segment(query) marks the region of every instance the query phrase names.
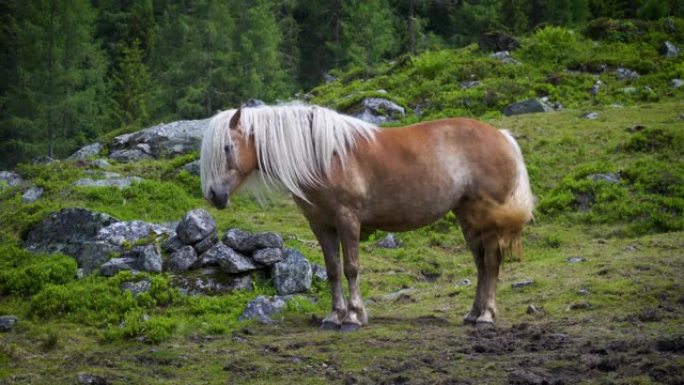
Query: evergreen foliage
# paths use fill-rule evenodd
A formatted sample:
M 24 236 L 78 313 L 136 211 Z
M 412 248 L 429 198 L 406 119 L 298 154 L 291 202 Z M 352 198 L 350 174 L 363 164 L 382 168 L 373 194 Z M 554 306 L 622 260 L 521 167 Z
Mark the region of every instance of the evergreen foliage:
M 578 28 L 590 21 L 586 36 L 623 42 L 644 41 L 657 47 L 667 35 L 682 34 L 680 18 L 684 13 L 684 0 L 508 0 L 465 0 L 461 1 L 393 0 L 193 0 L 90 1 L 84 0 L 9 0 L 0 2 L 0 145 L 0 168 L 12 167 L 40 155 L 64 157 L 81 145 L 113 130 L 125 131 L 167 120 L 204 118 L 223 108 L 233 107 L 253 97 L 270 102 L 291 99 L 294 93 L 317 86 L 331 71 L 355 69 L 365 73 L 377 72 L 383 61 L 445 47 L 461 47 L 473 43 L 486 31 L 505 30 L 522 36 L 546 27 Z M 645 20 L 664 20 L 662 29 L 653 30 Z M 558 51 L 560 62 L 568 55 Z M 544 29 L 547 36 L 554 30 Z

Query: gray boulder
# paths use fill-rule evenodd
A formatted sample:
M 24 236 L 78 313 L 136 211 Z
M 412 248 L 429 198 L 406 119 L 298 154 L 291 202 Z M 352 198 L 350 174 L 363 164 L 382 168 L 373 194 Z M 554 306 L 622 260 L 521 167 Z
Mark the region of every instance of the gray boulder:
M 327 281 L 328 278 L 326 268 L 322 266 L 315 264 L 311 263 L 313 277 L 322 281 Z
M 541 100 L 537 99 L 529 99 L 524 101 L 511 104 L 505 107 L 502 111 L 504 115 L 508 116 L 531 113 L 548 112 L 554 110 L 549 105 Z
M 509 51 L 505 50 L 501 51 L 490 54 L 490 57 L 498 60 L 505 64 L 515 65 L 519 65 L 522 63 L 512 57 Z
M 189 174 L 197 176 L 200 176 L 200 159 L 197 159 L 182 166 L 179 170 L 183 170 L 188 172 Z
M 376 243 L 376 247 L 381 248 L 389 248 L 387 249 L 399 248 L 401 247 L 403 243 L 395 237 L 393 233 L 388 233 L 386 237 Z
M 680 50 L 676 45 L 669 41 L 665 41 L 661 46 L 659 50 L 660 55 L 669 58 L 675 58 L 679 56 L 680 52 Z
M 283 242 L 282 238 L 279 234 L 271 232 L 253 233 L 234 228 L 227 231 L 222 239 L 222 242 L 229 247 L 243 253 L 251 253 L 258 249 L 269 248 L 283 248 Z
M 143 221 L 135 220 L 133 221 L 125 221 L 113 223 L 99 230 L 95 238 L 96 240 L 105 241 L 114 245 L 123 245 L 126 243 L 133 244 L 143 239 L 152 238 L 156 238 L 165 234 L 169 236 L 173 236 L 173 231 L 161 225 L 149 223 Z
M 621 67 L 620 67 L 615 70 L 616 77 L 620 80 L 634 80 L 639 78 L 640 76 L 636 71 Z
M 86 160 L 92 157 L 99 155 L 103 148 L 103 144 L 97 143 L 90 144 L 83 147 L 67 158 L 69 160 Z
M 271 274 L 275 288 L 279 295 L 287 295 L 306 291 L 311 287 L 313 271 L 310 263 L 303 255 L 296 250 L 292 249 L 285 249 L 282 261 L 272 265 Z
M 42 197 L 44 190 L 43 188 L 37 187 L 36 188 L 35 186 L 30 188 L 22 195 L 22 199 L 24 203 L 30 203 L 35 201 Z
M 155 245 L 149 244 L 151 245 L 141 246 L 138 252 L 137 265 L 139 270 L 147 272 L 160 273 L 162 270 L 162 257 L 159 248 Z
M 480 50 L 485 51 L 511 51 L 520 47 L 520 42 L 514 37 L 509 34 L 502 31 L 491 31 L 493 32 L 488 32 L 480 36 L 478 43 Z
M 66 208 L 58 212 L 50 214 L 41 222 L 29 231 L 24 245 L 27 250 L 34 252 L 42 252 L 46 253 L 59 252 L 74 256 L 79 256 L 84 243 L 93 241 L 100 230 L 118 221 L 117 219 L 106 214 L 94 212 L 83 208 Z
M 216 225 L 214 220 L 209 212 L 203 209 L 196 209 L 188 212 L 182 220 L 177 224 L 176 231 L 178 237 L 184 244 L 193 245 L 204 239 L 212 233 L 216 231 Z
M 123 250 L 121 246 L 118 246 L 105 241 L 86 241 L 81 246 L 76 255 L 70 254 L 76 258 L 78 266 L 81 268 L 84 274 L 88 274 L 99 269 L 101 265 L 109 261 L 112 256 L 120 256 Z
M 129 187 L 134 183 L 138 183 L 142 181 L 141 178 L 134 176 L 129 176 L 123 177 L 117 173 L 105 172 L 98 176 L 103 179 L 83 178 L 73 183 L 74 186 L 81 187 L 117 187 L 121 189 Z
M 459 87 L 462 89 L 468 89 L 476 87 L 480 85 L 481 83 L 480 81 L 472 80 L 470 81 L 464 81 L 459 83 Z
M 115 258 L 110 260 L 102 265 L 100 269 L 100 273 L 104 276 L 111 277 L 115 275 L 121 271 L 136 271 L 137 263 L 136 258 L 128 257 L 124 257 L 120 258 Z
M 239 253 L 222 243 L 218 243 L 202 255 L 201 266 L 208 266 L 217 264 L 223 271 L 234 274 L 241 273 L 257 269 L 258 268 L 251 259 Z
M 111 164 L 105 159 L 96 159 L 91 162 L 91 165 L 96 168 L 103 169 L 105 169 L 111 167 Z
M 173 285 L 182 292 L 189 295 L 221 295 L 230 293 L 236 290 L 252 290 L 253 286 L 253 280 L 251 274 L 233 275 L 229 275 L 217 268 L 204 268 L 173 277 Z
M 607 182 L 613 184 L 619 183 L 620 181 L 620 177 L 618 174 L 614 173 L 597 173 L 589 175 L 586 178 L 592 181 L 597 182 L 604 181 L 602 182 Z
M 673 88 L 679 88 L 684 86 L 684 80 L 682 79 L 672 79 L 670 82 L 670 86 Z
M 109 381 L 104 377 L 87 373 L 78 373 L 77 378 L 79 384 L 86 385 L 108 385 Z
M 357 118 L 373 124 L 380 124 L 399 120 L 405 117 L 405 109 L 392 101 L 386 99 L 369 97 L 364 99 L 359 103 L 351 108 L 346 112 Z
M 216 231 L 214 231 L 208 236 L 193 246 L 196 252 L 196 254 L 200 255 L 211 248 L 213 246 L 217 243 L 219 242 L 218 236 Z
M 287 306 L 287 300 L 291 298 L 291 296 L 275 296 L 269 297 L 263 296 L 259 296 L 248 303 L 246 309 L 239 318 L 240 321 L 255 319 L 263 324 L 271 324 L 275 322 L 271 317 L 280 312 Z
M 132 133 L 121 135 L 114 138 L 110 145 L 112 151 L 110 156 L 118 161 L 123 162 L 135 161 L 146 158 L 156 158 L 171 157 L 198 150 L 201 142 L 204 131 L 208 125 L 210 119 L 194 120 L 178 121 L 165 124 L 161 124 Z
M 177 251 L 181 248 L 185 246 L 186 246 L 178 237 L 177 235 L 173 235 L 161 243 L 162 250 L 168 254 L 172 254 Z
M 189 270 L 198 260 L 198 256 L 195 250 L 192 246 L 184 246 L 173 254 L 170 257 L 167 262 L 166 270 L 174 272 L 183 272 Z
M 22 182 L 22 180 L 19 174 L 15 172 L 7 171 L 0 171 L 0 188 L 4 185 L 6 185 L 10 187 L 14 187 L 18 185 Z
M 259 99 L 251 98 L 253 99 L 249 99 L 241 106 L 246 107 L 256 107 L 265 106 L 266 104 L 265 102 Z
M 151 287 L 151 282 L 147 280 L 136 281 L 138 282 L 129 281 L 122 283 L 121 288 L 122 291 L 127 291 L 131 292 L 134 297 L 138 297 L 141 294 L 148 291 Z
M 279 248 L 263 248 L 265 249 L 256 250 L 252 256 L 253 260 L 258 263 L 266 266 L 270 266 L 282 260 L 282 250 Z
M 599 114 L 596 112 L 590 112 L 582 115 L 581 117 L 590 120 L 595 120 L 599 118 Z
M 0 316 L 0 332 L 7 332 L 11 330 L 17 323 L 18 322 L 18 318 L 16 316 L 12 315 L 2 315 L 4 316 Z

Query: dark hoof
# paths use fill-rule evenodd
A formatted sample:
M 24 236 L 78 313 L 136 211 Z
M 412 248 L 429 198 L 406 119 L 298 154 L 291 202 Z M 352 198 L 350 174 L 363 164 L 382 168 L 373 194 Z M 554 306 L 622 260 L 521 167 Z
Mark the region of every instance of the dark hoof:
M 471 325 L 473 326 L 477 324 L 476 320 L 465 318 L 463 320 L 464 325 Z
M 336 324 L 332 322 L 325 321 L 321 323 L 320 330 L 331 331 L 336 331 L 340 330 L 340 325 Z
M 355 332 L 361 328 L 361 325 L 350 323 L 343 323 L 340 330 L 343 333 Z

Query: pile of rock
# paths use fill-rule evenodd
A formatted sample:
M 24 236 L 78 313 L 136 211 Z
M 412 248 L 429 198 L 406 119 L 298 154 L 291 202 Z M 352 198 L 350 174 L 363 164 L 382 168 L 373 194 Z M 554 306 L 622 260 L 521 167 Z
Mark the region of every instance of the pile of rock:
M 113 276 L 122 271 L 159 273 L 167 270 L 177 277 L 173 280 L 179 288 L 189 294 L 221 294 L 237 289 L 252 289 L 252 275 L 270 276 L 279 295 L 288 295 L 306 291 L 311 287 L 313 276 L 326 280 L 324 268 L 312 264 L 297 250 L 284 248 L 282 236 L 274 232 L 251 233 L 237 229 L 229 229 L 219 241 L 215 221 L 206 210 L 199 209 L 188 212 L 177 225 L 162 225 L 138 221 L 120 221 L 108 215 L 81 208 L 67 208 L 49 215 L 28 233 L 24 246 L 28 250 L 35 252 L 60 252 L 76 258 L 81 276 L 96 272 L 106 276 Z

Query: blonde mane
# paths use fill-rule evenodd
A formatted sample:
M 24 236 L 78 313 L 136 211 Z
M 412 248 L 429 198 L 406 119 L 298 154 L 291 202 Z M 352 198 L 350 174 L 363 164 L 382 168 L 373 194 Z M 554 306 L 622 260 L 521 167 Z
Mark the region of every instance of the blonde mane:
M 303 188 L 319 186 L 330 170 L 334 154 L 338 156 L 343 167 L 350 151 L 354 149 L 358 138 L 373 141 L 375 136 L 376 126 L 322 107 L 309 105 L 283 105 L 248 108 L 242 109 L 240 119 L 243 136 L 246 140 L 251 137 L 254 139 L 260 173 L 268 184 L 281 184 L 294 195 L 306 200 Z M 209 186 L 219 180 L 226 167 L 224 146 L 231 143 L 228 125 L 234 112 L 227 111 L 219 114 L 212 120 L 203 141 L 201 166 L 203 189 L 206 195 Z M 205 153 L 215 153 L 205 157 Z

